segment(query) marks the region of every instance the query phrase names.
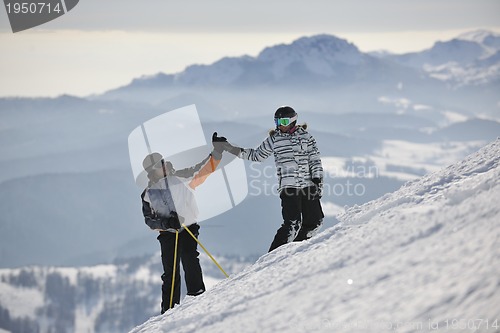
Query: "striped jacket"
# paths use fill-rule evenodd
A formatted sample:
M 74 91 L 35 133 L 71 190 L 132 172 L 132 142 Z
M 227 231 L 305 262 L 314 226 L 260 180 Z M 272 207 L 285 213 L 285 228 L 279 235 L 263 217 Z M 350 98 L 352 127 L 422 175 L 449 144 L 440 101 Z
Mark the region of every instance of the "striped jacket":
M 311 179 L 316 178 L 323 179 L 323 170 L 319 151 L 315 140 L 312 135 L 306 131 L 307 125 L 298 126 L 293 133 L 283 133 L 277 130 L 271 131 L 266 139 L 255 149 L 242 149 L 240 157 L 248 160 L 261 162 L 266 159 L 272 154 L 274 154 L 275 161 L 279 183 L 279 192 L 284 188 L 303 188 L 314 185 Z

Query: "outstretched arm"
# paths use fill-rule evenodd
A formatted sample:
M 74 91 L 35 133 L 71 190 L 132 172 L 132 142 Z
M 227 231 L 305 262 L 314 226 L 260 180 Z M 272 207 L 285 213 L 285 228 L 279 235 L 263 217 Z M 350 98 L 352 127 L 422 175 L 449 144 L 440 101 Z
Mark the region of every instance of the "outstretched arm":
M 208 176 L 215 171 L 221 160 L 213 157 L 214 153 L 210 153 L 204 160 L 192 167 L 179 170 L 175 171 L 175 176 L 183 178 L 191 178 L 193 179 L 189 182 L 189 186 L 194 189 L 205 181 Z
M 242 148 L 235 146 L 228 142 L 225 137 L 217 137 L 219 140 L 218 144 L 222 146 L 224 150 L 234 155 L 243 159 L 260 162 L 264 160 L 270 156 L 273 151 L 273 141 L 271 137 L 269 137 L 263 141 L 261 145 L 255 149 L 247 148 Z M 213 134 L 216 135 L 216 133 Z
M 257 161 L 260 162 L 268 158 L 273 152 L 273 142 L 271 137 L 269 136 L 262 142 L 260 146 L 254 149 L 250 148 L 242 149 L 241 154 L 239 155 L 241 158 L 253 161 Z
M 180 170 L 175 172 L 176 176 L 184 178 L 194 178 L 190 181 L 189 186 L 193 189 L 202 184 L 211 173 L 213 173 L 219 164 L 222 158 L 222 153 L 224 149 L 222 144 L 227 140 L 224 138 L 218 137 L 216 131 L 212 137 L 212 143 L 214 148 L 212 152 L 202 161 L 196 165 L 192 167 Z

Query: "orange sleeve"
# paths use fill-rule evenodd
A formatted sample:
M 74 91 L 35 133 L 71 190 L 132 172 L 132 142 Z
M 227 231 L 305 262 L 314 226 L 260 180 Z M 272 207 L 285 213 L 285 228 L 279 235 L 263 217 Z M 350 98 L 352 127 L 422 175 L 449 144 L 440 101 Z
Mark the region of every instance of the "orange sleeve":
M 193 190 L 198 186 L 205 182 L 206 178 L 215 171 L 220 162 L 220 160 L 216 160 L 211 155 L 207 162 L 203 165 L 201 169 L 197 172 L 189 183 L 189 185 Z

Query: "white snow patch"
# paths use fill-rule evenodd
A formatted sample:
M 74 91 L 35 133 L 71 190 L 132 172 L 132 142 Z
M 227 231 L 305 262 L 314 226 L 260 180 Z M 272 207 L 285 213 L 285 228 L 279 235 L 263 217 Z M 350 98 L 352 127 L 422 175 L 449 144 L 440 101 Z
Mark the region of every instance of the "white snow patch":
M 152 273 L 148 267 L 140 267 L 142 268 L 138 269 L 134 275 L 134 279 L 137 280 L 143 281 L 147 283 L 151 282 L 157 278 Z
M 409 99 L 403 98 L 393 98 L 385 96 L 378 97 L 378 101 L 383 104 L 386 104 L 393 105 L 398 108 L 407 109 L 412 105 L 412 103 Z
M 433 109 L 433 107 L 426 105 L 420 104 L 416 104 L 411 107 L 416 111 L 428 111 Z
M 484 142 L 475 141 L 471 142 L 449 142 L 445 144 L 441 143 L 415 143 L 397 140 L 384 140 L 382 148 L 376 152 L 376 156 L 371 157 L 379 169 L 379 174 L 404 180 L 410 180 L 418 178 L 419 174 L 411 173 L 397 172 L 388 170 L 388 165 L 393 165 L 410 168 L 416 170 L 424 170 L 428 172 L 434 172 L 445 166 L 449 165 L 466 156 L 469 151 L 475 147 L 484 145 Z
M 406 181 L 413 180 L 428 172 L 434 172 L 463 158 L 472 150 L 485 144 L 485 142 L 478 141 L 464 142 L 430 143 L 416 143 L 398 140 L 383 140 L 381 148 L 372 155 L 367 157 L 361 156 L 355 156 L 347 158 L 337 157 L 322 157 L 323 168 L 328 177 L 334 178 L 338 177 L 361 178 L 375 178 L 379 176 L 386 176 Z M 346 171 L 346 163 L 348 161 L 361 163 L 360 167 L 356 167 Z M 401 170 L 397 170 L 398 166 Z
M 64 277 L 68 278 L 69 281 L 71 285 L 76 285 L 77 281 L 78 270 L 77 268 L 69 267 L 50 267 L 46 270 L 50 273 L 56 273 L 60 274 Z M 38 269 L 42 269 L 44 268 L 40 268 Z
M 456 112 L 450 111 L 443 111 L 442 113 L 447 119 L 450 123 L 463 122 L 467 120 L 468 118 L 468 117 L 462 114 Z
M 428 65 L 424 65 L 424 69 L 429 75 L 429 76 L 442 81 L 449 81 L 453 83 L 454 88 L 458 88 L 462 86 L 473 85 L 479 85 L 486 84 L 498 79 L 500 75 L 500 63 L 485 67 L 477 67 L 472 65 L 464 66 L 455 62 L 450 62 L 445 64 L 434 66 Z
M 2 300 L 8 300 L 8 307 L 10 315 L 14 318 L 27 317 L 32 319 L 36 319 L 36 309 L 44 304 L 42 293 L 38 290 L 30 288 L 16 288 L 6 283 L 0 282 L 0 304 L 2 304 Z
M 98 266 L 83 267 L 79 269 L 79 272 L 84 273 L 96 279 L 110 278 L 116 276 L 118 267 L 115 265 L 96 265 Z

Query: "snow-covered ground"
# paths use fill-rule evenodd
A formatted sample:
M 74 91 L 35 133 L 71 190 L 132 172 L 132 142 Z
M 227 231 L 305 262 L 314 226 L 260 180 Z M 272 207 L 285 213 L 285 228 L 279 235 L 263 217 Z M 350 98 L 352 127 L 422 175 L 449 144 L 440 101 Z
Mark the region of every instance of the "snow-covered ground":
M 288 244 L 260 258 L 255 264 L 219 283 L 197 298 L 185 299 L 181 305 L 161 316 L 152 318 L 132 332 L 327 332 L 426 332 L 430 331 L 453 332 L 500 332 L 500 204 L 500 138 L 478 152 L 451 166 L 408 183 L 399 190 L 361 206 L 353 206 L 337 217 L 341 222 L 305 242 Z

